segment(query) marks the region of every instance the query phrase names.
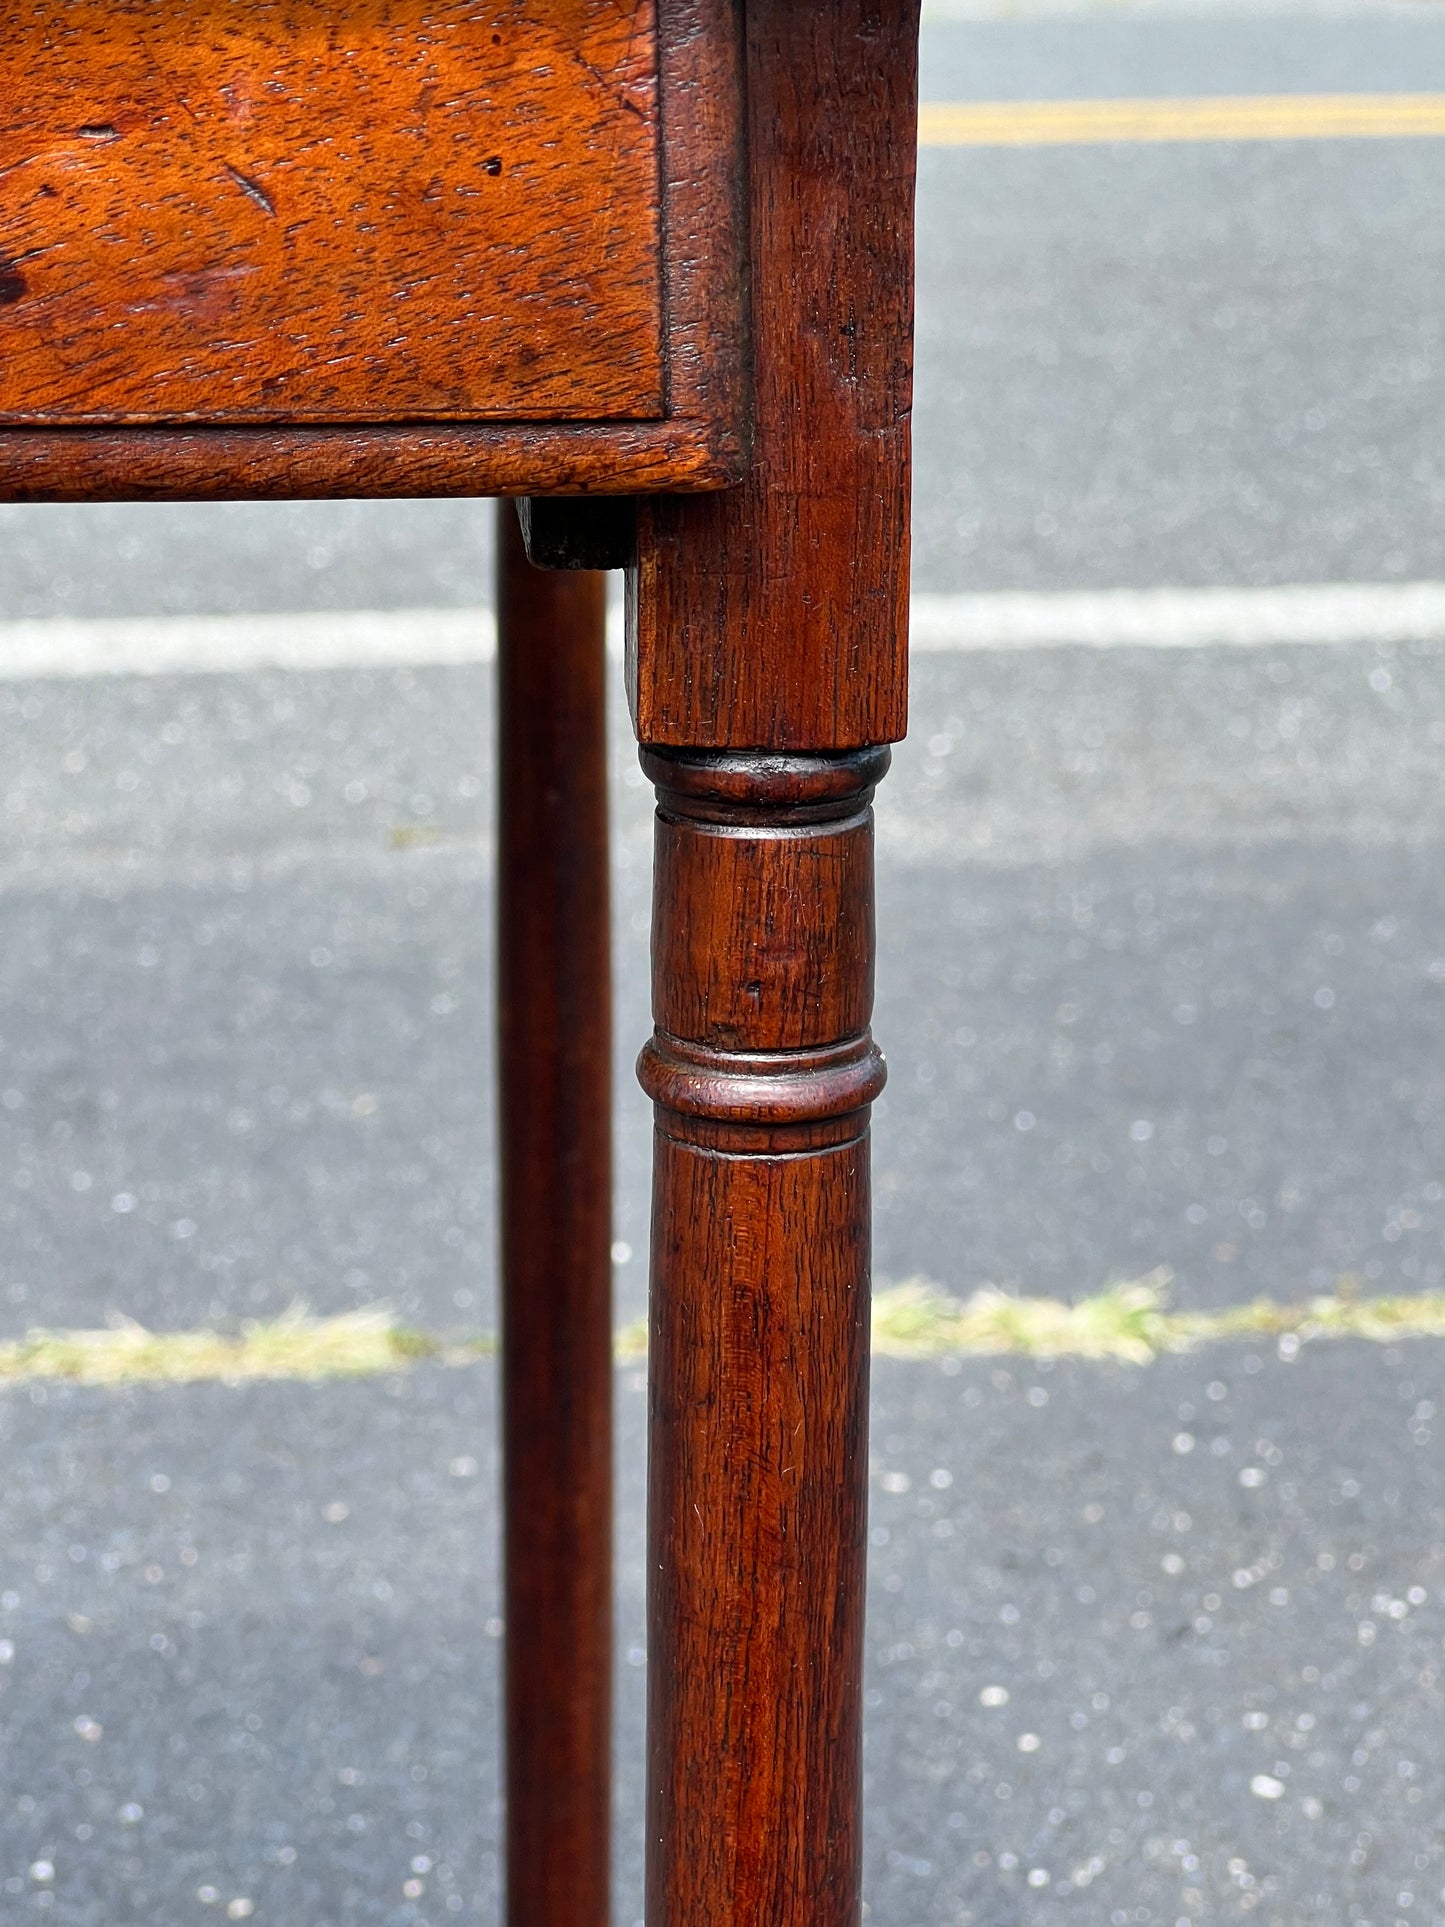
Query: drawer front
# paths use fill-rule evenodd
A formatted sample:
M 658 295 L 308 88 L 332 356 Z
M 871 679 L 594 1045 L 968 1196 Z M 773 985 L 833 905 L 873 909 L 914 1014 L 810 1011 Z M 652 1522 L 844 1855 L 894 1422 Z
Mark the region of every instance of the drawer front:
M 660 256 L 658 52 L 653 0 L 20 0 L 0 30 L 6 104 L 0 126 L 0 423 L 11 425 L 651 420 L 664 413 L 664 361 Z

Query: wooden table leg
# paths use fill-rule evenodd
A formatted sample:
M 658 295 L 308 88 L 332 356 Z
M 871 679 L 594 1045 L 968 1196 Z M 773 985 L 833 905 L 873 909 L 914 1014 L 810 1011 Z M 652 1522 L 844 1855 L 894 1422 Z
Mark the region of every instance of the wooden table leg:
M 642 1081 L 656 1103 L 649 1527 L 649 1920 L 653 1927 L 847 1927 L 857 1915 L 861 1843 L 861 1705 L 869 1305 L 868 1104 L 884 1082 L 882 1060 L 867 1031 L 872 991 L 872 786 L 889 761 L 886 748 L 827 757 L 653 752 L 643 760 L 659 791 L 654 997 L 658 1031 L 642 1057 Z
M 510 1927 L 606 1927 L 609 1897 L 612 1476 L 610 994 L 604 675 L 605 576 L 535 569 L 525 557 L 513 503 L 498 503 L 499 732 L 498 933 L 506 1668 L 505 1672 L 507 1919 Z
M 630 607 L 630 690 L 645 766 L 658 790 L 653 1003 L 657 1029 L 640 1069 L 657 1108 L 650 1369 L 648 1927 L 856 1927 L 860 1912 L 862 1668 L 869 1270 L 868 1107 L 883 1078 L 869 1032 L 873 967 L 872 790 L 905 723 L 916 0 L 747 0 L 748 202 L 755 385 L 753 468 L 742 486 L 714 497 L 641 503 Z

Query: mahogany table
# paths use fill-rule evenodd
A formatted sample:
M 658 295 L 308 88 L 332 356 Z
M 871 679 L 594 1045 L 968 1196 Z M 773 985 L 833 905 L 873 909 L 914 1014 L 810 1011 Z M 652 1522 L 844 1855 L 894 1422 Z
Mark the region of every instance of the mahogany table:
M 0 498 L 28 501 L 464 495 L 520 498 L 530 563 L 506 514 L 500 571 L 501 721 L 500 935 L 507 1664 L 508 1909 L 511 1927 L 602 1927 L 607 1912 L 610 1629 L 609 1037 L 600 567 L 627 568 L 627 687 L 645 768 L 658 790 L 653 959 L 654 1032 L 639 1069 L 656 1109 L 650 1379 L 647 1907 L 650 1927 L 839 1927 L 858 1919 L 869 1240 L 867 1120 L 884 1071 L 869 1031 L 873 949 L 871 794 L 905 725 L 916 0 L 23 0 L 6 23 L 6 102 L 0 145 Z

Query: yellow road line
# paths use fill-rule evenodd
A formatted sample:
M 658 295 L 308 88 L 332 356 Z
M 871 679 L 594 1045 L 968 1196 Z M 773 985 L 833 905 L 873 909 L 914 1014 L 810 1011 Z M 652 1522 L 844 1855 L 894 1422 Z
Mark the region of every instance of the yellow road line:
M 1103 143 L 1445 137 L 1445 94 L 1278 95 L 1274 96 L 926 103 L 920 108 L 920 143 L 927 146 L 1029 146 Z

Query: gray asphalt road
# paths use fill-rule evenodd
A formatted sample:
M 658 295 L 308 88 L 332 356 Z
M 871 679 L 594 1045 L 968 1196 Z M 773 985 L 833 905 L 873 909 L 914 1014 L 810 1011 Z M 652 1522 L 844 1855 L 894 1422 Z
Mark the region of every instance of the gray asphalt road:
M 1440 647 L 1429 645 L 925 655 L 916 665 L 915 730 L 882 794 L 880 1030 L 894 1068 L 877 1126 L 880 1272 L 1074 1295 L 1166 1263 L 1185 1303 L 1439 1286 L 1445 1261 Z M 1445 1391 L 1438 1345 L 1255 1353 L 1223 1348 L 1153 1367 L 880 1364 L 876 1375 L 868 1761 L 870 1918 L 904 1927 L 1445 1922 L 1438 1729 L 1445 1548 L 1433 1421 Z M 439 667 L 0 683 L 0 1333 L 128 1315 L 161 1326 L 382 1299 L 440 1329 L 491 1324 L 489 673 Z M 493 1375 L 481 1367 L 360 1386 L 6 1394 L 0 1405 L 0 1887 L 6 1916 L 94 1927 L 229 1919 L 339 1927 L 496 1918 Z M 925 155 L 921 191 L 919 587 L 929 590 L 1438 577 L 1438 193 L 1445 143 Z M 0 616 L 474 604 L 485 592 L 489 509 L 468 505 L 0 511 Z M 1368 16 L 963 21 L 931 29 L 924 78 L 933 97 L 1440 86 L 1445 17 L 1423 8 Z M 618 705 L 619 1240 L 643 1248 L 647 1121 L 629 1066 L 644 1029 L 648 812 Z M 641 1381 L 621 1374 L 619 1923 L 638 1918 Z M 619 1317 L 641 1309 L 641 1262 L 617 1267 Z
M 987 1279 L 1071 1296 L 1167 1263 L 1186 1302 L 1304 1296 L 1350 1274 L 1383 1291 L 1439 1284 L 1445 1228 L 1440 1147 L 1445 980 L 1439 852 L 1445 817 L 1437 766 L 1445 719 L 1438 649 L 1381 658 L 1375 649 L 1018 652 L 918 659 L 919 728 L 881 792 L 882 955 L 878 1023 L 894 1072 L 878 1115 L 879 1269 L 893 1279 L 923 1272 L 961 1292 Z M 0 855 L 10 936 L 0 958 L 0 1145 L 12 1179 L 0 1192 L 0 1325 L 95 1324 L 116 1313 L 167 1326 L 281 1308 L 298 1296 L 327 1311 L 387 1297 L 406 1315 L 450 1328 L 491 1322 L 488 671 L 440 668 L 0 684 Z M 649 814 L 619 705 L 614 719 L 618 924 L 619 1239 L 643 1249 L 649 1122 L 629 1064 L 644 1031 Z M 638 1315 L 645 1281 L 637 1259 L 617 1273 L 622 1310 Z
M 1258 1921 L 1284 1927 L 1445 1919 L 1438 1812 L 1445 1547 L 1433 1419 L 1445 1394 L 1439 1353 L 1335 1350 L 1284 1363 L 1252 1353 L 1214 1354 L 1151 1368 L 881 1365 L 876 1374 L 866 1769 L 868 1918 L 916 1927 Z M 236 1918 L 310 1927 L 393 1927 L 497 1917 L 496 1588 L 491 1369 L 421 1371 L 395 1384 L 106 1393 L 64 1391 L 0 1402 L 6 1571 L 0 1581 L 0 1718 L 5 1764 L 0 1866 L 5 1918 L 123 1926 Z M 621 1457 L 617 1921 L 640 1916 L 642 1376 L 620 1380 Z M 1344 1433 L 1319 1415 L 1349 1407 L 1370 1416 Z
M 1433 215 L 1445 162 L 1439 143 L 1399 141 L 924 152 L 920 185 L 918 578 L 921 586 L 949 588 L 1412 578 L 1440 575 L 1445 472 L 1439 450 L 1441 241 Z M 1085 18 L 950 24 L 932 31 L 924 93 L 938 99 L 1423 90 L 1445 85 L 1445 14 L 1424 6 L 1407 16 L 1237 20 Z

